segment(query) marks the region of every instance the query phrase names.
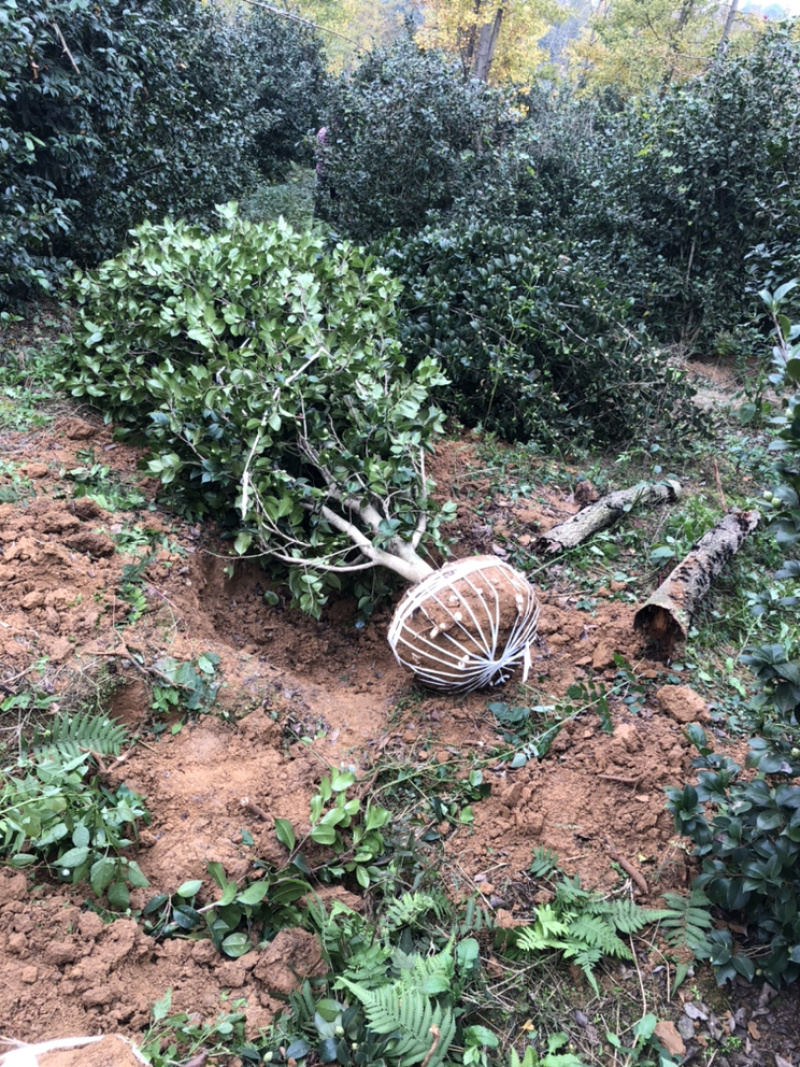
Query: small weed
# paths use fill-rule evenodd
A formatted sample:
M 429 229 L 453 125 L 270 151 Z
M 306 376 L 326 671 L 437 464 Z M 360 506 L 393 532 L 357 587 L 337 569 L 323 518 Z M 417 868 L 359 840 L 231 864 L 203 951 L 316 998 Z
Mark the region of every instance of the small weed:
M 125 484 L 118 474 L 107 465 L 97 461 L 92 447 L 78 452 L 76 457 L 81 461 L 81 465 L 71 469 L 61 471 L 61 478 L 75 483 L 74 497 L 89 497 L 107 511 L 123 511 L 141 508 L 146 503 L 146 497 L 137 487 Z
M 474 813 L 471 805 L 489 795 L 490 785 L 484 780 L 483 771 L 474 767 L 468 773 L 466 778 L 459 780 L 458 788 L 453 790 L 448 794 L 434 794 L 429 797 L 430 806 L 437 823 L 445 821 L 455 825 L 470 825 L 474 820 Z M 437 841 L 441 835 L 438 830 L 430 830 L 422 834 L 422 841 Z
M 215 703 L 220 683 L 217 679 L 217 670 L 220 660 L 216 653 L 206 652 L 191 661 L 181 661 L 166 655 L 154 660 L 151 673 L 159 680 L 153 687 L 151 708 L 161 714 L 169 714 L 180 708 L 190 712 L 203 714 L 209 712 Z M 157 734 L 166 729 L 166 724 L 156 723 L 153 728 Z
M 0 461 L 0 478 L 8 479 L 0 484 L 0 504 L 5 503 L 23 504 L 36 495 L 36 491 L 27 476 L 19 474 L 14 463 Z
M 625 1044 L 618 1034 L 608 1031 L 605 1038 L 614 1051 L 615 1063 L 620 1055 L 625 1056 L 626 1067 L 673 1067 L 680 1062 L 666 1051 L 655 1036 L 655 1032 L 658 1022 L 657 1017 L 651 1013 L 646 1013 L 630 1028 L 628 1041 L 633 1043 Z
M 153 561 L 153 555 L 148 553 L 135 563 L 125 564 L 122 568 L 118 593 L 119 598 L 130 606 L 126 618 L 120 621 L 117 625 L 135 625 L 147 611 L 149 606 L 143 583 L 146 570 Z
M 117 756 L 126 738 L 124 729 L 106 717 L 86 714 L 73 717 L 58 716 L 49 720 L 47 730 L 35 729 L 32 740 L 22 748 L 14 767 L 3 768 L 0 795 L 0 854 L 12 867 L 27 868 L 43 862 L 55 879 L 75 885 L 88 880 L 97 897 L 105 896 L 110 908 L 124 912 L 129 906 L 128 885 L 142 888 L 149 884 L 136 863 L 121 854 L 136 839 L 138 821 L 150 822 L 143 799 L 123 785 L 111 790 L 95 768 L 105 756 Z
M 312 798 L 310 815 L 311 827 L 308 834 L 298 842 L 294 830 L 289 822 L 283 819 L 275 819 L 276 837 L 290 852 L 289 862 L 303 874 L 312 874 L 321 881 L 328 882 L 353 874 L 361 888 L 368 888 L 373 881 L 382 879 L 385 875 L 376 864 L 384 858 L 386 843 L 380 831 L 393 818 L 390 811 L 369 801 L 364 806 L 359 796 L 348 796 L 348 792 L 355 783 L 353 772 L 332 770 L 321 781 L 318 793 Z M 310 869 L 300 849 L 308 841 L 330 847 L 336 856 L 335 861 Z
M 33 326 L 24 330 L 25 334 L 12 357 L 5 360 L 0 360 L 0 428 L 15 431 L 22 431 L 47 425 L 53 418 L 46 413 L 46 407 L 56 399 L 53 383 L 60 357 L 56 347 L 50 341 L 37 336 L 37 328 Z
M 196 1057 L 201 1054 L 204 1063 L 207 1057 L 223 1056 L 228 1057 L 235 1052 L 246 1063 L 260 1063 L 261 1059 L 256 1049 L 245 1040 L 245 1015 L 242 1009 L 220 1013 L 213 1023 L 202 1022 L 196 1014 L 177 1013 L 171 1015 L 172 994 L 169 988 L 152 1008 L 152 1024 L 143 1036 L 141 1047 L 142 1053 L 153 1067 L 170 1067 L 178 1062 L 200 1062 Z M 242 1001 L 233 1001 L 231 1007 L 244 1009 L 247 1005 Z
M 553 742 L 565 724 L 575 720 L 589 711 L 595 711 L 600 717 L 603 730 L 610 733 L 613 729 L 608 701 L 610 695 L 601 684 L 591 681 L 572 684 L 567 691 L 567 700 L 550 705 L 521 706 L 511 707 L 504 702 L 491 702 L 487 706 L 501 725 L 503 740 L 515 747 L 503 757 L 509 760 L 511 769 L 521 768 L 531 759 L 542 759 L 548 753 Z M 611 691 L 617 693 L 627 690 L 630 684 L 627 675 Z
M 172 894 L 159 894 L 148 901 L 143 911 L 145 932 L 158 939 L 191 935 L 196 939 L 204 930 L 218 951 L 230 958 L 237 958 L 249 952 L 256 943 L 270 941 L 281 928 L 300 925 L 303 917 L 294 903 L 312 890 L 307 881 L 281 873 L 266 874 L 242 887 L 228 880 L 220 863 L 212 862 L 206 868 L 222 894 L 218 899 L 202 906 L 197 902 L 204 885 L 201 879 L 187 880 Z

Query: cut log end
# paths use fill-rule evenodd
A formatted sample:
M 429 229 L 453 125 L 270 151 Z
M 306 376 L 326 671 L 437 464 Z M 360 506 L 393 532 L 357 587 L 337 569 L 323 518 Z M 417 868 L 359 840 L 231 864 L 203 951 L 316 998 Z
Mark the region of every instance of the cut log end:
M 664 658 L 670 658 L 676 643 L 687 639 L 692 621 L 700 602 L 723 567 L 740 548 L 748 534 L 756 528 L 759 520 L 759 512 L 732 510 L 698 541 L 691 551 L 634 615 L 634 627 L 653 643 Z
M 671 659 L 675 646 L 687 638 L 688 634 L 674 613 L 661 606 L 648 603 L 638 610 L 634 617 L 634 629 L 644 634 L 648 641 L 655 645 L 658 655 L 664 659 Z

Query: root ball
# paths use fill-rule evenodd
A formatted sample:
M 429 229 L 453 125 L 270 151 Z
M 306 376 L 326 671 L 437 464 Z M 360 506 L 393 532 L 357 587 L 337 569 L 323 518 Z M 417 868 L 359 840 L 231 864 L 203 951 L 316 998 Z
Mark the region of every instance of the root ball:
M 410 589 L 398 605 L 387 636 L 398 662 L 413 671 L 424 685 L 444 691 L 465 692 L 506 683 L 521 662 L 525 680 L 530 664 L 530 645 L 535 637 L 539 610 L 533 588 L 524 575 L 492 556 L 480 556 L 449 563 Z

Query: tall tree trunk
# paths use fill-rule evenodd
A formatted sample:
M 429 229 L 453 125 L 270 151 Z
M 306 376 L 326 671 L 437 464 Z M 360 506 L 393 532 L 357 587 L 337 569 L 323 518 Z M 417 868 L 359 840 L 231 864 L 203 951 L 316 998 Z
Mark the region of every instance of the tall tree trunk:
M 503 11 L 502 4 L 497 9 L 491 22 L 483 25 L 480 29 L 472 70 L 473 76 L 477 79 L 484 82 L 488 81 L 489 73 L 493 59 L 502 20 Z
M 732 30 L 739 4 L 739 0 L 731 0 L 721 40 L 718 49 L 718 56 L 722 57 L 727 50 L 730 34 Z
M 677 18 L 675 29 L 669 48 L 671 55 L 669 60 L 670 66 L 663 80 L 659 96 L 663 96 L 675 75 L 677 64 L 677 54 L 681 47 L 680 34 L 687 25 L 695 6 L 695 0 L 684 0 Z
M 474 9 L 475 21 L 469 25 L 466 31 L 459 31 L 459 37 L 458 48 L 465 73 L 473 74 L 476 51 L 478 42 L 479 30 L 478 24 L 483 0 L 474 0 Z

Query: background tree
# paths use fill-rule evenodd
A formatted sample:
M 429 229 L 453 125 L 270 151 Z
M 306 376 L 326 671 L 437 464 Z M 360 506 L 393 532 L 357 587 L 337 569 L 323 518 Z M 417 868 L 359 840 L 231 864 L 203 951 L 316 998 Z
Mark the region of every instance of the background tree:
M 682 82 L 701 73 L 716 54 L 727 25 L 727 38 L 732 43 L 744 34 L 752 34 L 760 23 L 744 16 L 727 24 L 728 5 L 714 0 L 611 0 L 603 0 L 578 37 L 568 48 L 571 58 L 570 75 L 585 88 L 596 90 L 609 87 L 623 93 L 640 93 L 647 89 L 662 89 L 673 81 Z
M 414 0 L 304 0 L 300 0 L 297 9 L 300 14 L 315 23 L 324 42 L 329 69 L 336 73 L 353 70 L 365 54 L 377 48 L 390 47 L 404 32 L 404 25 L 414 14 Z
M 429 0 L 422 7 L 422 24 L 418 33 L 421 43 L 443 49 L 459 57 L 464 72 L 482 81 L 512 80 L 529 83 L 536 69 L 547 56 L 539 43 L 552 24 L 563 19 L 563 12 L 556 0 Z

